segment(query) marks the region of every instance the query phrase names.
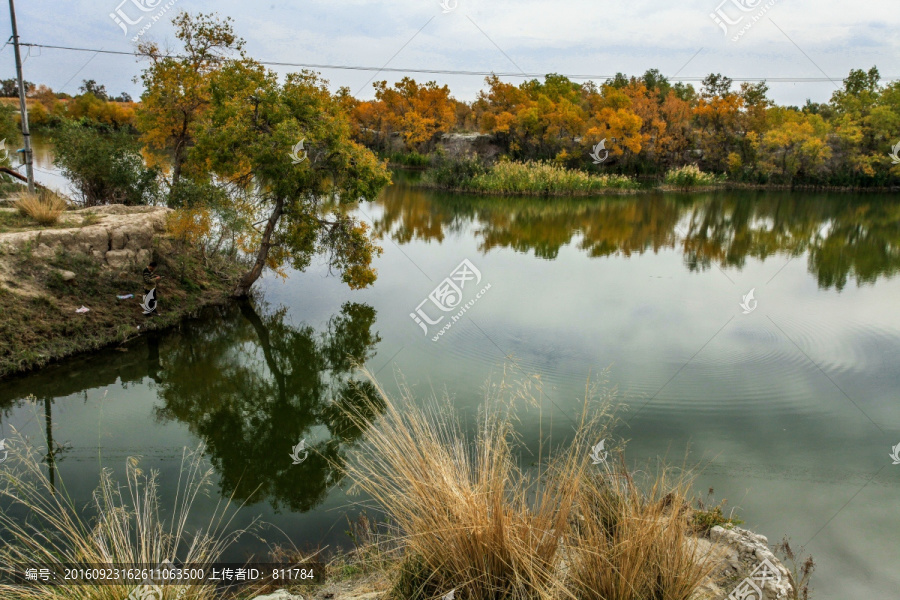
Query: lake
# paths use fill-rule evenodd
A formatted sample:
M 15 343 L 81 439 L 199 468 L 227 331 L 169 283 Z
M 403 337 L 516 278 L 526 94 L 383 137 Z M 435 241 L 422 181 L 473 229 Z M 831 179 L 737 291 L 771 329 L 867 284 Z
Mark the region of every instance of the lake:
M 900 590 L 900 468 L 888 456 L 900 440 L 900 198 L 886 195 L 749 192 L 657 194 L 591 199 L 514 199 L 440 193 L 413 187 L 401 173 L 395 184 L 358 212 L 380 235 L 384 254 L 377 259 L 378 281 L 371 289 L 351 292 L 320 263 L 283 280 L 269 273 L 261 282 L 257 301 L 211 309 L 175 331 L 139 339 L 126 346 L 66 361 L 30 375 L 0 382 L 3 437 L 16 428 L 38 443 L 52 437 L 55 477 L 81 505 L 89 500 L 102 465 L 122 474 L 127 456 L 142 455 L 144 467 L 159 469 L 165 501 L 171 501 L 183 449 L 203 443 L 216 473 L 216 493 L 200 500 L 194 517 L 201 521 L 224 496 L 247 502 L 235 524 L 244 526 L 257 516 L 285 531 L 299 547 L 348 545 L 346 516 L 360 500 L 328 463 L 351 455 L 359 436 L 333 404 L 355 402 L 353 361 L 364 363 L 390 393 L 404 380 L 420 397 L 448 394 L 465 420 L 476 414 L 487 380 L 497 381 L 504 371 L 541 377 L 544 406 L 521 414 L 521 432 L 527 447 L 536 448 L 541 413 L 544 433 L 564 440 L 581 405 L 586 381 L 606 368 L 623 406 L 614 439 L 627 442 L 627 461 L 640 469 L 663 456 L 670 464 L 698 464 L 698 491 L 715 490 L 749 527 L 777 543 L 785 534 L 812 554 L 819 566 L 813 580 L 815 599 L 886 598 Z M 292 465 L 290 451 L 302 438 L 315 450 L 302 464 Z M 263 549 L 263 543 L 250 539 L 232 552 L 235 559 Z

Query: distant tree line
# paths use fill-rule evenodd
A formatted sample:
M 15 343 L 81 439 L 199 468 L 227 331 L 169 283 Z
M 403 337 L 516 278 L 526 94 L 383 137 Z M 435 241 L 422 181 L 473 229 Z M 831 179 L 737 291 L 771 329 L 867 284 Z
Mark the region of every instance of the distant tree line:
M 455 132 L 488 133 L 502 154 L 514 160 L 549 160 L 571 168 L 598 169 L 632 175 L 655 174 L 693 163 L 705 171 L 727 174 L 730 180 L 757 183 L 809 183 L 862 186 L 900 182 L 900 167 L 889 157 L 894 144 L 900 143 L 900 82 L 881 83 L 878 70 L 874 67 L 867 71 L 853 70 L 828 102 L 779 107 L 768 96 L 769 88 L 765 82 L 736 84 L 721 73 L 707 76 L 698 90 L 691 84 L 671 83 L 655 68 L 636 78 L 620 74 L 598 86 L 594 82 L 578 83 L 556 74 L 514 85 L 491 75 L 475 101 L 468 103 L 454 99 L 448 87 L 405 78 L 390 88 L 385 81 L 375 83 L 375 100 L 362 102 L 346 95 L 358 140 L 376 150 L 426 154 L 434 150 L 442 135 Z M 601 141 L 609 155 L 601 167 L 595 167 L 588 154 Z

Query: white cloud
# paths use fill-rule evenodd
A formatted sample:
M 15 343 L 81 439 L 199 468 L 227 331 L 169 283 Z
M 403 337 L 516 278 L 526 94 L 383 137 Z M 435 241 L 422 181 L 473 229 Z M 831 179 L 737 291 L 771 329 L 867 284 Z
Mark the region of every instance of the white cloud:
M 232 0 L 179 0 L 174 8 L 231 15 L 252 56 L 270 61 L 381 67 L 390 59 L 389 67 L 514 72 L 520 68 L 527 72 L 611 75 L 618 71 L 636 75 L 652 67 L 665 73 L 698 78 L 715 71 L 734 77 L 823 77 L 822 71 L 839 81 L 853 68 L 868 68 L 877 63 L 884 76 L 900 76 L 898 61 L 900 14 L 892 0 L 871 0 L 851 6 L 836 0 L 805 2 L 780 0 L 736 43 L 727 38 L 709 16 L 722 0 L 686 0 L 676 4 L 647 0 L 568 0 L 550 2 L 537 0 L 460 0 L 457 10 L 443 15 L 438 0 L 321 0 L 249 3 Z M 127 50 L 130 44 L 109 16 L 120 0 L 82 0 L 61 5 L 45 0 L 18 7 L 23 41 Z M 89 62 L 90 54 L 46 50 L 26 62 L 26 79 L 58 86 L 82 69 L 65 91 L 73 91 L 83 78 L 94 78 L 112 90 L 140 91 L 131 80 L 141 67 L 129 58 L 99 55 Z M 826 101 L 835 87 L 829 83 L 771 83 L 772 94 L 778 102 L 801 104 L 808 96 L 817 101 Z M 432 79 L 449 84 L 458 97 L 471 100 L 483 84 L 481 76 L 412 75 L 419 79 Z M 322 74 L 336 86 L 346 85 L 356 92 L 374 73 L 324 69 Z M 171 26 L 159 22 L 148 35 L 158 39 L 172 39 Z M 403 73 L 379 73 L 377 79 L 398 80 Z M 370 87 L 360 95 L 371 96 Z

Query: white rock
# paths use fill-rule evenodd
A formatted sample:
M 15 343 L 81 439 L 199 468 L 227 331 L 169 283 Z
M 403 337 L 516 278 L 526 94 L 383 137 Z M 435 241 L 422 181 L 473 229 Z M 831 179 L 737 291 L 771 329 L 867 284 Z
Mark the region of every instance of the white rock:
M 305 600 L 302 596 L 298 595 L 294 595 L 285 590 L 279 590 L 272 594 L 263 596 L 258 596 L 252 600 Z

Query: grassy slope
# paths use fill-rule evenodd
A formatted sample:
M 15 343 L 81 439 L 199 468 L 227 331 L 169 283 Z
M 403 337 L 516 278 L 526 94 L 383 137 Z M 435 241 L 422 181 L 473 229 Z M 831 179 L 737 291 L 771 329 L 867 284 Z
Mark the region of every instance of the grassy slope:
M 165 256 L 176 256 L 168 252 L 161 253 L 159 273 L 166 276 L 159 288 L 159 315 L 145 318 L 139 305 L 143 290 L 139 268 L 120 273 L 104 268 L 91 258 L 81 254 L 58 254 L 52 259 L 39 259 L 28 254 L 0 257 L 5 266 L 4 278 L 15 291 L 0 287 L 0 377 L 40 367 L 60 358 L 125 341 L 149 330 L 165 328 L 176 324 L 185 316 L 206 305 L 225 301 L 233 287 L 231 283 L 205 269 L 198 261 L 188 258 L 181 278 L 180 256 L 166 262 Z M 76 273 L 75 281 L 64 281 L 60 269 Z M 118 300 L 116 295 L 135 294 L 134 299 Z M 78 314 L 74 311 L 83 305 L 91 310 L 85 314 Z

